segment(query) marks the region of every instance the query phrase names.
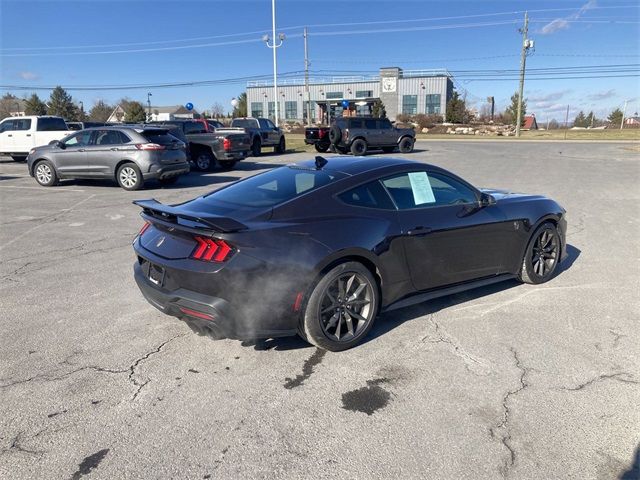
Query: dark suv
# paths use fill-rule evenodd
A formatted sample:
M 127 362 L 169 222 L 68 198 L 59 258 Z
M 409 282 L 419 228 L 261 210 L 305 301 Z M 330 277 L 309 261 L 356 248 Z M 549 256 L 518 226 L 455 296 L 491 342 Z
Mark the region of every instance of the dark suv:
M 329 131 L 329 140 L 335 149 L 342 153 L 349 151 L 355 155 L 365 155 L 369 149 L 380 148 L 386 153 L 391 153 L 397 147 L 401 153 L 409 153 L 413 151 L 415 139 L 415 131 L 410 128 L 395 128 L 387 118 L 352 117 L 343 117 L 335 120 Z

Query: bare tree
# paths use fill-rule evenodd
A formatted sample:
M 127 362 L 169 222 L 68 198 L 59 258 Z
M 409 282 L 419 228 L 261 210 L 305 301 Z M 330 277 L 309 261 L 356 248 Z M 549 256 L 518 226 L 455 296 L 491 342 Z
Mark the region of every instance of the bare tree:
M 217 102 L 212 105 L 211 110 L 211 117 L 215 119 L 223 118 L 225 115 L 225 111 L 224 107 L 221 103 Z

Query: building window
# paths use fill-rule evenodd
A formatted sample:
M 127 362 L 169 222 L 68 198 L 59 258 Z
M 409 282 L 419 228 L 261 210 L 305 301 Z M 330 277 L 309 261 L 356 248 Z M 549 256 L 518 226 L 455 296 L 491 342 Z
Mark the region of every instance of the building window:
M 426 114 L 441 114 L 441 94 L 430 94 L 426 96 Z
M 356 115 L 359 116 L 370 116 L 371 114 L 371 110 L 369 104 L 361 105 L 357 105 L 356 103 Z
M 343 97 L 343 92 L 327 92 L 326 94 L 326 98 L 329 99 L 342 99 Z
M 316 115 L 316 102 L 314 101 L 310 101 L 308 102 L 303 102 L 303 118 L 306 122 L 307 120 L 307 104 L 309 104 L 309 109 L 311 117 L 311 120 L 315 121 Z
M 368 98 L 373 97 L 373 91 L 371 90 L 366 90 L 364 91 L 356 91 L 356 98 Z
M 261 102 L 251 102 L 251 116 L 254 117 L 262 117 L 263 115 L 263 103 Z
M 297 101 L 286 101 L 285 104 L 285 118 L 288 120 L 293 119 L 297 119 Z
M 417 114 L 417 95 L 404 95 L 403 98 L 402 113 L 404 114 L 413 115 Z
M 275 118 L 275 102 L 268 102 L 268 118 L 272 120 L 276 119 Z

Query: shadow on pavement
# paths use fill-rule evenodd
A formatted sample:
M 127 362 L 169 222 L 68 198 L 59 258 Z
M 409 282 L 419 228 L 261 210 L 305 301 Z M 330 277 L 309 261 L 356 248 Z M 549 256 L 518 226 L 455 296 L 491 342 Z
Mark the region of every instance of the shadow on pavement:
M 629 470 L 623 471 L 618 480 L 636 480 L 640 479 L 640 445 L 638 445 L 635 452 L 633 464 L 630 466 Z

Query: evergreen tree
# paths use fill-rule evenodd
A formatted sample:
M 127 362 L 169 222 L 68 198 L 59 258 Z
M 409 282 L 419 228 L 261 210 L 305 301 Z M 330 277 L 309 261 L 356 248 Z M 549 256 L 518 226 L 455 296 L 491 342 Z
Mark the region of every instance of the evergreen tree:
M 236 107 L 234 107 L 232 114 L 234 118 L 239 117 L 247 117 L 247 95 L 243 91 L 237 98 L 238 103 Z M 283 112 L 279 112 L 279 115 L 282 115 Z
M 573 124 L 574 127 L 587 127 L 589 124 L 585 115 L 583 111 L 580 111 L 578 115 L 575 118 Z
M 518 94 L 516 91 L 511 97 L 511 103 L 506 109 L 504 113 L 504 117 L 507 122 L 515 126 L 517 121 L 518 99 Z M 524 123 L 524 117 L 526 113 L 526 109 L 527 105 L 525 99 L 523 99 L 522 106 L 522 122 L 521 127 Z
M 618 108 L 616 108 L 607 118 L 607 120 L 614 126 L 620 127 L 618 126 L 620 126 L 623 120 L 623 112 Z
M 47 114 L 63 117 L 66 120 L 72 121 L 79 117 L 79 110 L 74 104 L 71 97 L 61 86 L 57 86 L 52 92 L 50 98 L 48 106 Z
M 9 93 L 5 93 L 0 100 L 0 119 L 3 119 L 7 117 L 10 117 L 12 112 L 15 112 L 18 107 L 17 104 L 18 100 L 17 97 Z
M 586 120 L 586 126 L 589 127 L 596 126 L 598 120 L 597 119 L 595 116 L 593 111 L 592 111 L 587 115 Z
M 29 98 L 25 100 L 25 115 L 47 115 L 47 105 L 41 100 L 37 94 L 33 93 Z
M 466 107 L 466 103 L 464 99 L 454 90 L 451 97 L 447 103 L 446 110 L 446 121 L 453 123 L 463 123 L 467 120 L 468 114 Z
M 147 113 L 142 103 L 135 101 L 127 102 L 125 110 L 125 122 L 135 123 L 140 122 L 145 122 L 147 119 Z
M 89 112 L 89 116 L 90 120 L 100 122 L 106 122 L 110 116 L 114 109 L 114 107 L 106 103 L 102 100 L 98 100 L 93 106 Z
M 386 110 L 383 102 L 380 99 L 376 99 L 372 107 L 372 116 L 376 118 L 386 118 Z

